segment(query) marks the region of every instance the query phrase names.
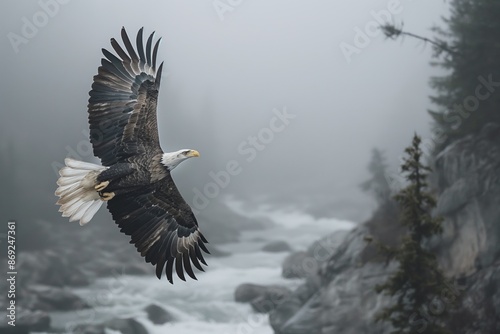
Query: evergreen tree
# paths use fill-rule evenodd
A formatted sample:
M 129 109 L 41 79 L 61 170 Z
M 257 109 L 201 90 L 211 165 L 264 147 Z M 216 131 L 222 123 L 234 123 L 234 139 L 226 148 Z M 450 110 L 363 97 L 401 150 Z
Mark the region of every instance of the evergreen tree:
M 376 148 L 372 149 L 372 155 L 371 160 L 368 166 L 368 169 L 371 175 L 370 179 L 362 183 L 361 186 L 362 190 L 372 193 L 377 202 L 379 206 L 385 205 L 390 199 L 391 190 L 388 182 L 386 178 L 387 168 L 386 160 L 384 155 L 382 151 Z
M 429 111 L 434 120 L 436 151 L 440 151 L 448 144 L 467 135 L 477 133 L 486 123 L 500 123 L 500 51 L 500 44 L 497 39 L 500 34 L 500 0 L 451 0 L 450 5 L 451 9 L 449 18 L 444 20 L 444 28 L 433 27 L 436 36 L 432 39 L 405 31 L 393 24 L 387 24 L 381 27 L 386 36 L 393 39 L 407 36 L 429 43 L 435 51 L 435 60 L 432 64 L 445 70 L 447 74 L 431 78 L 431 85 L 436 93 L 430 98 L 436 107 Z
M 376 317 L 376 321 L 388 321 L 392 324 L 395 334 L 405 333 L 434 334 L 449 333 L 442 325 L 446 314 L 445 301 L 440 300 L 443 292 L 449 290 L 450 284 L 438 266 L 436 256 L 424 247 L 424 243 L 431 237 L 442 232 L 441 224 L 442 218 L 431 217 L 431 211 L 436 205 L 435 199 L 427 190 L 426 178 L 431 169 L 422 164 L 422 152 L 420 148 L 421 139 L 415 135 L 411 146 L 405 150 L 406 154 L 402 168 L 409 184 L 394 197 L 400 206 L 401 214 L 401 224 L 407 228 L 408 232 L 399 247 L 386 250 L 394 255 L 394 259 L 400 264 L 398 270 L 383 284 L 376 287 L 378 293 L 384 292 L 395 297 L 395 304 L 384 309 Z M 440 303 L 439 312 L 436 311 L 436 303 Z
M 372 156 L 368 167 L 371 177 L 360 185 L 363 190 L 372 194 L 377 202 L 377 206 L 371 217 L 364 223 L 370 233 L 364 237 L 368 243 L 362 252 L 361 257 L 363 263 L 370 261 L 388 261 L 389 254 L 380 254 L 377 250 L 381 244 L 391 247 L 399 245 L 401 237 L 406 230 L 400 226 L 397 219 L 399 213 L 397 205 L 391 195 L 391 180 L 388 174 L 388 169 L 384 152 L 376 148 L 372 149 Z
M 453 50 L 458 50 L 458 54 L 451 54 L 436 64 L 449 72 L 445 76 L 433 78 L 431 83 L 437 94 L 431 98 L 438 109 L 430 112 L 436 122 L 436 131 L 441 138 L 438 148 L 457 138 L 479 131 L 486 123 L 493 122 L 500 123 L 500 114 L 498 110 L 500 106 L 500 44 L 497 39 L 500 34 L 500 2 L 496 0 L 453 0 L 451 4 L 451 17 L 445 21 L 447 29 L 435 29 L 439 39 L 451 46 Z

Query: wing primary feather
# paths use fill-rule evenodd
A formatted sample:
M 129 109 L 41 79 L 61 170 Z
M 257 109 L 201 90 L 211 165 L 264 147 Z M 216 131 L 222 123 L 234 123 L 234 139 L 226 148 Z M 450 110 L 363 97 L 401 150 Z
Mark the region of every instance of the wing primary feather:
M 157 72 L 155 81 L 155 85 L 158 89 L 160 86 L 161 76 L 162 74 L 163 62 L 162 62 L 159 67 Z
M 176 256 L 175 260 L 176 272 L 178 276 L 181 280 L 185 281 L 184 270 L 183 271 L 182 260 L 182 254 L 180 253 Z
M 125 68 L 121 60 L 106 49 L 103 48 L 102 51 L 103 55 L 123 74 L 125 80 L 129 81 L 133 78 L 130 74 Z
M 202 233 L 200 232 L 199 231 L 199 236 L 204 243 L 209 243 Z
M 184 268 L 186 272 L 192 279 L 197 280 L 197 279 L 193 271 L 190 263 L 189 250 L 185 250 L 183 254 L 183 258 Z
M 198 245 L 196 245 L 194 246 L 196 255 L 201 262 L 205 265 L 207 265 L 199 248 Z
M 150 242 L 150 238 L 156 233 L 160 230 L 161 232 L 162 225 L 161 227 L 162 222 L 161 218 L 152 218 L 154 219 L 146 218 L 148 219 L 142 222 L 143 225 L 139 228 L 131 235 L 131 239 L 137 244 L 138 250 L 143 247 L 144 247 Z
M 158 253 L 158 261 L 156 264 L 156 275 L 159 279 L 161 278 L 161 274 L 165 265 L 165 263 L 169 257 L 166 251 L 167 248 L 168 250 L 168 241 L 172 239 L 170 235 L 167 234 L 165 237 L 162 237 L 160 244 L 158 247 L 153 246 L 149 251 Z
M 140 67 L 143 72 L 144 70 L 144 66 L 146 63 L 146 59 L 144 51 L 143 38 L 143 26 L 138 32 L 136 40 L 137 49 L 139 54 L 140 62 Z
M 151 57 L 152 40 L 155 32 L 152 32 L 148 38 L 146 45 L 146 55 L 147 63 L 150 67 L 152 66 Z
M 163 246 L 162 244 L 162 248 L 159 250 L 168 256 L 169 257 L 171 257 L 171 249 L 173 240 L 175 235 L 172 233 L 170 233 L 167 239 L 167 241 L 165 245 Z
M 173 263 L 175 259 L 176 258 L 170 257 L 169 258 L 167 262 L 165 271 L 166 273 L 167 279 L 172 285 L 173 283 Z
M 131 68 L 135 75 L 137 75 L 141 72 L 138 65 L 139 65 L 139 59 L 134 49 L 126 32 L 124 28 L 122 27 L 121 35 L 125 46 L 132 60 L 130 64 Z
M 166 255 L 164 254 L 160 254 L 160 258 L 157 264 L 156 265 L 156 277 L 157 275 L 158 279 L 161 279 L 161 277 L 163 270 L 166 261 L 165 260 Z
M 123 64 L 120 58 L 119 58 L 104 48 L 100 50 L 102 50 L 102 54 L 111 62 L 124 74 L 129 78 L 129 80 L 133 79 L 133 77 L 127 71 L 123 65 Z
M 139 59 L 132 45 L 124 27 L 122 27 L 121 34 L 122 39 L 127 50 L 130 56 L 132 61 L 138 63 Z
M 162 38 L 159 38 L 154 47 L 153 54 L 153 60 L 152 66 L 153 72 L 156 72 L 156 67 L 157 53 L 160 42 Z
M 203 267 L 200 264 L 196 255 L 194 248 L 191 248 L 189 251 L 189 255 L 191 259 L 192 262 L 197 269 L 201 271 L 204 271 Z
M 150 263 L 154 266 L 158 264 L 161 260 L 163 258 L 162 254 L 157 251 L 159 240 L 158 242 L 152 245 L 145 253 L 145 255 L 144 256 L 141 252 L 141 256 L 145 257 L 145 262 Z
M 170 247 L 170 256 L 174 258 L 176 257 L 177 253 L 177 249 L 178 239 L 177 235 L 174 234 Z
M 111 44 L 113 48 L 122 59 L 122 61 L 126 62 L 130 62 L 131 60 L 130 58 L 122 48 L 117 41 L 113 38 L 111 38 Z
M 198 239 L 198 242 L 197 242 L 199 246 L 202 250 L 208 254 L 210 254 L 210 253 L 204 244 L 202 240 Z
M 123 90 L 128 89 L 126 90 L 130 89 L 130 85 L 126 85 L 126 81 L 128 80 L 126 75 L 122 72 L 112 63 L 107 59 L 102 58 L 101 63 L 102 67 L 100 70 L 103 76 L 104 74 L 108 80 L 110 75 L 106 76 L 106 71 L 110 72 L 112 76 L 113 75 L 117 77 L 112 79 L 115 83 L 118 82 Z M 95 84 L 100 78 L 96 78 L 97 79 L 93 79 Z

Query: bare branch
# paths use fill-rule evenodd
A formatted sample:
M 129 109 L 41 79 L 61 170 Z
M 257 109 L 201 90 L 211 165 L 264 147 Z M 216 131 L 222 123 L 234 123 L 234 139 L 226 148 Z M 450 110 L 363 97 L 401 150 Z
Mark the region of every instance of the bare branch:
M 380 28 L 383 32 L 387 38 L 396 39 L 402 36 L 408 36 L 432 45 L 438 50 L 438 53 L 445 52 L 451 55 L 461 55 L 458 51 L 449 46 L 446 42 L 438 41 L 433 40 L 426 37 L 422 36 L 409 32 L 403 30 L 403 25 L 400 27 L 395 26 L 397 25 L 387 23 L 387 24 L 381 26 Z

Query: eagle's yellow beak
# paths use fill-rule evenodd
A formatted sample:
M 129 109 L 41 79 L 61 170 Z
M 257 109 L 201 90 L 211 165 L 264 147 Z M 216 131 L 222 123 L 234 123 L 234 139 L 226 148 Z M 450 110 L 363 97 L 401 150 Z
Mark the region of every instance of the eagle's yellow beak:
M 190 150 L 187 154 L 186 156 L 189 157 L 199 157 L 200 155 L 198 151 L 194 150 Z

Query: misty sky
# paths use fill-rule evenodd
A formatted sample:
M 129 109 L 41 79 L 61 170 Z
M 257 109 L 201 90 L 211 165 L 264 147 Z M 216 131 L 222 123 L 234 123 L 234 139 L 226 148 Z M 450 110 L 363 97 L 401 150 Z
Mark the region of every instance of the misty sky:
M 229 161 L 237 162 L 239 174 L 231 177 L 228 187 L 219 190 L 219 195 L 236 195 L 253 201 L 280 200 L 292 206 L 311 205 L 327 205 L 336 201 L 368 202 L 357 186 L 366 178 L 371 148 L 385 149 L 393 169 L 399 162 L 399 157 L 415 131 L 425 137 L 429 136 L 429 78 L 440 73 L 429 65 L 432 49 L 414 40 L 391 41 L 374 34 L 348 59 L 341 50 L 341 45 L 355 45 L 356 30 L 374 26 L 376 21 L 372 11 L 380 13 L 399 1 L 398 14 L 390 16 L 391 22 L 403 22 L 406 30 L 432 37 L 431 27 L 440 23 L 448 9 L 447 2 L 432 0 L 307 1 L 275 0 L 231 1 L 202 1 L 66 1 L 55 8 L 50 0 L 26 1 L 4 1 L 0 12 L 1 100 L 0 139 L 15 140 L 21 151 L 50 155 L 50 160 L 61 162 L 68 153 L 67 146 L 78 152 L 83 160 L 93 160 L 85 148 L 87 124 L 86 106 L 92 78 L 100 64 L 101 48 L 111 49 L 109 39 L 118 36 L 123 25 L 133 38 L 141 26 L 147 35 L 154 30 L 163 38 L 157 57 L 165 62 L 159 101 L 159 129 L 162 146 L 165 151 L 186 148 L 199 149 L 202 158 L 186 162 L 174 172 L 174 177 L 187 202 L 192 202 L 196 188 L 203 193 L 204 186 L 211 181 L 210 173 L 225 170 Z M 32 168 L 45 169 L 54 186 L 48 193 L 53 194 L 56 177 L 50 164 L 40 165 L 33 161 Z M 40 26 L 35 32 L 24 27 L 37 21 Z M 294 118 L 274 119 L 285 110 Z M 219 2 L 219 13 L 213 6 Z

